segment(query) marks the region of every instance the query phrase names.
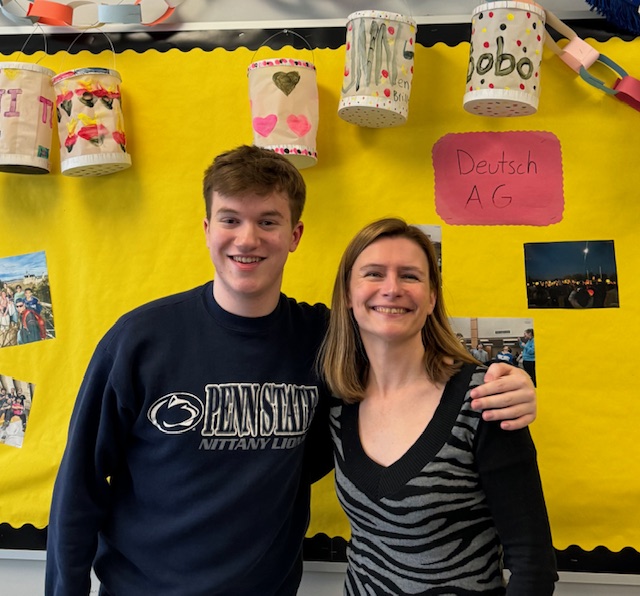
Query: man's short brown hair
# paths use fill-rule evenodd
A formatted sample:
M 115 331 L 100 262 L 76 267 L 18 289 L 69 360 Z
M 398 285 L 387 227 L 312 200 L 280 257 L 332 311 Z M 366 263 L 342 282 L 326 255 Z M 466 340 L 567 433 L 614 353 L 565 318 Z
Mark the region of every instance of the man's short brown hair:
M 211 207 L 214 191 L 226 197 L 242 197 L 253 193 L 265 196 L 274 192 L 284 193 L 288 197 L 291 213 L 291 221 L 293 226 L 300 220 L 306 199 L 306 187 L 303 177 L 292 163 L 285 157 L 273 151 L 254 146 L 244 145 L 218 155 L 204 173 L 203 188 L 207 220 L 211 219 Z

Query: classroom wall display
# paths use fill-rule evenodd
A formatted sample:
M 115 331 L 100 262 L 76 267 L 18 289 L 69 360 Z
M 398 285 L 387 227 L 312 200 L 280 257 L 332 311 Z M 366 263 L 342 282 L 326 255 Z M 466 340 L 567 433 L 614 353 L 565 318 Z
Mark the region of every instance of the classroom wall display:
M 254 144 L 284 155 L 299 169 L 315 165 L 317 161 L 316 141 L 319 114 L 318 95 L 315 66 L 311 62 L 288 58 L 265 59 L 251 63 L 248 68 L 248 80 Z
M 613 240 L 583 241 L 539 243 L 524 244 L 527 297 L 529 308 L 568 308 L 572 309 L 591 308 L 618 308 L 619 304 L 618 278 Z
M 61 155 L 60 160 L 62 173 L 68 176 L 99 176 L 118 172 L 131 166 L 131 155 L 127 152 L 121 89 L 121 78 L 119 72 L 112 69 L 97 67 L 82 67 L 57 74 L 52 80 L 56 97 L 56 109 Z
M 8 376 L 0 375 L 0 443 L 10 447 L 21 448 L 23 444 L 32 403 L 34 388 L 30 383 L 18 380 Z
M 561 221 L 564 208 L 562 153 L 559 139 L 552 132 L 538 131 L 495 132 L 447 134 L 435 143 L 432 150 L 435 174 L 435 186 L 436 208 L 440 218 L 453 225 L 511 224 L 550 225 Z
M 403 125 L 407 120 L 413 70 L 416 23 L 412 18 L 399 14 L 376 10 L 367 10 L 353 13 L 347 17 L 346 53 L 341 97 L 337 114 L 346 121 L 360 126 L 377 128 Z
M 451 73 L 464 73 L 469 55 L 469 43 L 415 47 L 415 69 L 410 102 L 411 117 L 404 126 L 375 129 L 354 126 L 337 116 L 346 48 L 314 50 L 320 107 L 317 146 L 322 158 L 317 166 L 302 170 L 308 189 L 303 240 L 286 267 L 283 291 L 307 302 L 328 302 L 341 253 L 355 232 L 376 218 L 397 214 L 412 222 L 442 225 L 444 293 L 452 317 L 535 319 L 536 345 L 542 357 L 537 366 L 539 414 L 531 429 L 536 445 L 556 548 L 640 548 L 640 481 L 635 464 L 640 458 L 637 434 L 635 380 L 622 351 L 612 349 L 612 338 L 628 337 L 640 320 L 640 254 L 636 248 L 640 207 L 635 198 L 636 154 L 628 148 L 640 146 L 640 113 L 571 77 L 559 59 L 547 62 L 538 112 L 525 118 L 486 118 L 467 113 L 461 106 L 463 92 Z M 0 351 L 0 371 L 16 379 L 28 379 L 38 388 L 21 450 L 0 444 L 2 520 L 13 528 L 46 526 L 54 477 L 63 449 L 75 395 L 97 341 L 121 314 L 149 300 L 203 283 L 214 275 L 202 231 L 205 210 L 201 190 L 202 174 L 215 154 L 253 139 L 246 70 L 254 52 L 246 49 L 126 52 L 118 55 L 118 69 L 127 84 L 127 141 L 136 168 L 97 178 L 0 174 L 0 256 L 45 251 L 56 302 L 56 339 Z M 519 132 L 550 132 L 562 147 L 563 217 L 552 225 L 450 224 L 437 213 L 432 147 L 445 135 Z M 525 243 L 614 240 L 620 308 L 584 309 L 529 309 L 526 290 Z M 331 477 L 314 485 L 310 536 L 348 537 L 350 530 L 335 498 Z M 639 61 L 640 43 L 614 39 L 596 45 L 601 52 L 628 64 Z M 64 57 L 69 69 L 82 67 L 97 57 L 81 53 Z M 56 68 L 61 56 L 40 56 L 43 67 Z M 297 56 L 289 46 L 276 54 L 288 58 Z M 60 164 L 58 149 L 52 154 L 52 167 Z
M 505 1 L 482 4 L 473 9 L 470 50 L 466 81 L 467 90 L 463 98 L 463 108 L 472 114 L 497 117 L 530 115 L 537 112 L 540 92 L 540 77 L 545 31 L 545 10 L 535 3 Z
M 46 257 L 44 251 L 0 258 L 0 347 L 5 347 L 30 344 L 56 337 L 50 287 Z
M 475 357 L 483 363 L 490 363 L 496 361 L 502 361 L 523 368 L 522 351 L 525 343 L 524 338 L 524 332 L 528 329 L 534 329 L 534 321 L 530 318 L 484 317 L 477 318 L 465 317 L 453 317 L 449 319 L 453 332 L 462 337 L 465 348 Z M 481 345 L 484 354 L 478 351 Z
M 53 70 L 32 63 L 15 61 L 16 62 L 0 62 L 0 172 L 36 174 L 47 174 L 50 169 L 50 158 L 53 136 L 53 102 L 54 98 L 52 84 Z

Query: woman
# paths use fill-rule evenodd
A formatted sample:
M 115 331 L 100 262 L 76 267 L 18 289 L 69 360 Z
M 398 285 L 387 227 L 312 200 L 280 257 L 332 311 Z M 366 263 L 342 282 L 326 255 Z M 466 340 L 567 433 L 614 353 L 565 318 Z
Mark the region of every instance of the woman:
M 332 410 L 338 497 L 349 518 L 352 530 L 345 587 L 345 595 L 418 594 L 506 594 L 510 596 L 545 596 L 551 594 L 557 577 L 549 527 L 534 449 L 528 430 L 505 432 L 496 423 L 486 422 L 470 407 L 469 390 L 482 382 L 485 369 L 459 344 L 447 321 L 434 249 L 426 234 L 398 219 L 383 219 L 367 226 L 355 236 L 343 255 L 334 288 L 330 327 L 321 355 L 322 369 L 334 394 L 340 396 Z M 502 577 L 502 557 L 512 576 L 505 590 Z

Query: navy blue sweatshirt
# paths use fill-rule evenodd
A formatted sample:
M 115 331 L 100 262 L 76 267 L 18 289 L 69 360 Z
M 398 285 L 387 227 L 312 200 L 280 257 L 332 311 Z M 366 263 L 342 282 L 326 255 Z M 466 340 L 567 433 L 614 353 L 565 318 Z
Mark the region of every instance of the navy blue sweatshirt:
M 93 564 L 104 594 L 115 596 L 216 596 L 295 595 L 301 576 L 301 544 L 308 524 L 310 483 L 331 468 L 331 450 L 328 432 L 328 400 L 314 370 L 314 359 L 325 330 L 328 311 L 323 305 L 308 306 L 282 296 L 275 311 L 268 316 L 248 319 L 229 314 L 214 302 L 211 282 L 202 287 L 147 304 L 122 317 L 98 344 L 83 381 L 70 424 L 68 441 L 54 490 L 48 533 L 46 591 L 48 596 L 89 594 L 89 571 Z

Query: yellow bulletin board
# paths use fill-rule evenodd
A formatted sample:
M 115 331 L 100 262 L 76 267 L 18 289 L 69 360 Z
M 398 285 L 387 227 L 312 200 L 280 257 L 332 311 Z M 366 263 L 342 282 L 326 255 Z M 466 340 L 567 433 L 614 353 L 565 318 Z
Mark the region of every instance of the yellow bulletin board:
M 287 265 L 283 291 L 299 300 L 328 302 L 340 254 L 353 234 L 372 219 L 397 214 L 414 223 L 442 225 L 442 266 L 448 310 L 451 316 L 532 318 L 535 324 L 539 412 L 533 428 L 556 548 L 640 548 L 640 488 L 635 379 L 632 367 L 633 335 L 640 324 L 640 256 L 637 245 L 640 211 L 637 195 L 637 150 L 640 145 L 640 113 L 588 85 L 550 53 L 542 64 L 539 113 L 521 118 L 489 118 L 470 115 L 461 106 L 470 44 L 450 47 L 440 43 L 430 48 L 417 46 L 407 125 L 388 129 L 363 129 L 337 117 L 345 49 L 314 49 L 320 102 L 317 166 L 302 170 L 309 189 L 302 243 Z M 52 174 L 40 176 L 0 174 L 0 258 L 45 250 L 56 326 L 56 339 L 0 349 L 0 373 L 34 385 L 33 404 L 22 449 L 0 444 L 0 524 L 46 526 L 54 477 L 64 448 L 69 417 L 84 370 L 97 341 L 121 314 L 147 301 L 203 283 L 214 275 L 203 238 L 204 205 L 200 185 L 203 171 L 218 152 L 252 141 L 246 69 L 256 54 L 243 48 L 233 51 L 126 51 L 117 55 L 131 168 L 116 174 L 78 179 L 61 176 L 58 149 L 53 152 Z M 547 226 L 447 226 L 435 211 L 432 146 L 447 133 L 544 131 L 555 134 L 561 146 L 565 204 L 561 222 Z M 527 243 L 614 239 L 621 308 L 570 310 L 527 308 L 523 246 Z M 334 496 L 331 477 L 314 487 L 310 535 L 348 536 L 348 527 Z M 31 57 L 52 70 L 94 66 L 112 67 L 110 53 Z M 592 45 L 630 70 L 640 64 L 640 41 L 612 40 Z M 309 55 L 289 48 L 274 52 L 261 48 L 259 57 Z

